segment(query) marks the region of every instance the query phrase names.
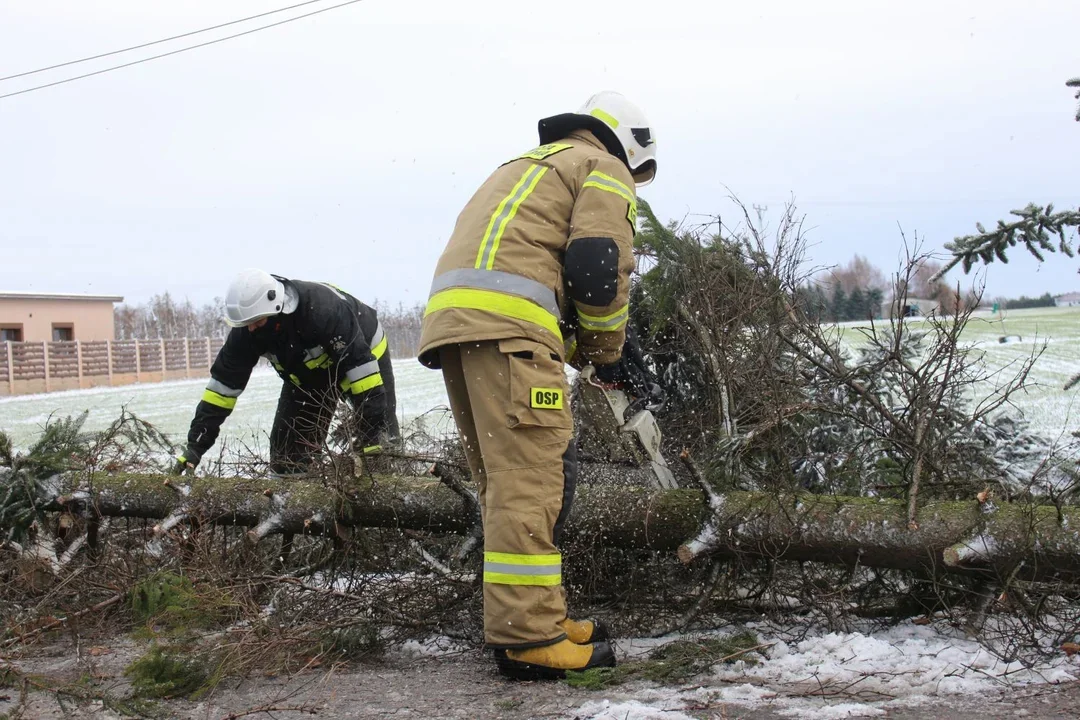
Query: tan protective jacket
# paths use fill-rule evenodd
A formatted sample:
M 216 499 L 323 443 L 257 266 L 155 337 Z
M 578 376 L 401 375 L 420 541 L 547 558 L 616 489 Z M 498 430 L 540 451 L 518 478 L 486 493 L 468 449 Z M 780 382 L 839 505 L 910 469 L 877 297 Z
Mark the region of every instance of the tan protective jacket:
M 422 328 L 420 361 L 428 367 L 438 368 L 438 347 L 450 344 L 511 338 L 528 338 L 547 345 L 566 362 L 604 364 L 620 359 L 627 321 L 630 274 L 634 267 L 632 241 L 636 226 L 636 194 L 630 171 L 589 131 L 574 131 L 566 139 L 538 147 L 502 165 L 484 182 L 460 214 L 453 233 L 437 265 Z

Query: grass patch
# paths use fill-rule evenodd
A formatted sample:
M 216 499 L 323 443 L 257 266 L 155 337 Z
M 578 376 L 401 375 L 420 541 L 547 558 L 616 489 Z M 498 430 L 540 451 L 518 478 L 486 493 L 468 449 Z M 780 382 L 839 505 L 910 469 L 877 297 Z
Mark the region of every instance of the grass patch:
M 612 668 L 594 668 L 581 672 L 567 671 L 567 681 L 572 687 L 591 690 L 602 690 L 633 680 L 645 680 L 663 684 L 679 683 L 705 672 L 718 663 L 740 661 L 755 665 L 758 661 L 758 651 L 752 649 L 761 644 L 757 636 L 749 631 L 743 631 L 719 638 L 704 638 L 696 640 L 678 640 L 659 647 L 652 651 L 645 660 L 627 662 Z
M 132 662 L 124 671 L 124 675 L 131 679 L 133 688 L 136 694 L 144 697 L 165 698 L 184 697 L 191 698 L 211 685 L 210 669 L 215 665 L 208 658 L 192 651 L 192 647 L 185 645 L 160 645 L 154 642 L 146 653 Z
M 225 621 L 235 614 L 236 605 L 228 594 L 215 587 L 196 585 L 187 577 L 163 570 L 146 577 L 133 587 L 130 594 L 130 606 L 135 619 L 143 625 L 144 631 L 135 633 L 144 637 L 155 637 L 159 632 L 168 635 L 174 635 L 186 632 L 189 628 L 205 628 L 212 627 Z

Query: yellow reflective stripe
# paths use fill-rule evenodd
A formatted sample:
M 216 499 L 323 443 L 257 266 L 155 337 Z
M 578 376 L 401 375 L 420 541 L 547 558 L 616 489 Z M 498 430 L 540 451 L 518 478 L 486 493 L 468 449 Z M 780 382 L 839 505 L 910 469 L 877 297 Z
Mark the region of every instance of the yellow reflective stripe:
M 384 335 L 383 339 L 372 349 L 372 353 L 376 360 L 380 359 L 382 355 L 386 352 L 388 345 L 388 338 Z
M 561 574 L 547 575 L 518 575 L 509 573 L 493 572 L 485 571 L 483 579 L 485 583 L 508 585 L 552 586 L 561 585 Z
M 561 340 L 561 334 L 558 318 L 546 310 L 526 299 L 493 291 L 463 288 L 452 288 L 437 293 L 430 298 L 425 313 L 425 317 L 440 310 L 452 308 L 473 309 L 485 311 L 532 323 L 546 329 Z
M 484 583 L 515 585 L 551 586 L 561 584 L 561 554 L 548 554 L 542 555 L 493 552 L 484 552 Z
M 635 196 L 628 186 L 617 179 L 602 172 L 593 170 L 587 177 L 583 187 L 592 187 L 610 192 L 619 195 L 632 204 L 636 206 L 636 201 Z
M 362 452 L 364 455 L 371 454 L 377 454 L 381 452 L 381 445 L 373 445 L 371 446 L 367 446 L 363 448 Z
M 208 389 L 203 392 L 202 401 L 225 409 L 232 410 L 236 404 L 237 398 L 225 396 Z
M 353 394 L 357 395 L 379 386 L 383 385 L 383 379 L 380 373 L 376 373 L 350 383 L 347 379 L 341 383 L 342 390 L 347 390 Z
M 627 323 L 628 317 L 628 305 L 613 313 L 606 316 L 591 316 L 584 313 L 579 310 L 578 314 L 580 327 L 586 330 L 601 332 L 617 330 Z
M 328 354 L 325 353 L 315 358 L 304 362 L 306 367 L 313 370 L 328 367 L 332 362 L 332 360 Z
M 492 552 L 484 551 L 484 558 L 485 562 L 495 562 L 516 564 L 523 565 L 550 565 L 561 564 L 561 554 L 536 555 L 534 554 L 516 554 L 497 552 Z
M 590 115 L 594 116 L 602 121 L 613 129 L 615 129 L 619 126 L 619 122 L 612 116 L 608 113 L 598 108 L 595 108 L 590 111 Z
M 491 216 L 476 258 L 475 269 L 492 269 L 501 238 L 510 221 L 514 218 L 521 204 L 535 188 L 538 182 L 549 169 L 545 166 L 530 164 L 508 195 L 502 199 Z

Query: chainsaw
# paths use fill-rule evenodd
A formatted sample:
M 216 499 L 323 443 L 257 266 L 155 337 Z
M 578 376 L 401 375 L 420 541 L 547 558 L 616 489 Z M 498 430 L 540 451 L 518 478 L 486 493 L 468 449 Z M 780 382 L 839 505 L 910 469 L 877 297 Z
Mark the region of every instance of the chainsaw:
M 626 381 L 614 385 L 599 381 L 592 365 L 585 366 L 579 374 L 575 388 L 582 450 L 607 462 L 629 464 L 650 469 L 652 485 L 661 489 L 676 489 L 678 485 L 661 451 L 662 435 L 654 413 L 662 411 L 665 401 L 664 393 L 647 368 L 640 346 L 629 330 L 622 360 Z

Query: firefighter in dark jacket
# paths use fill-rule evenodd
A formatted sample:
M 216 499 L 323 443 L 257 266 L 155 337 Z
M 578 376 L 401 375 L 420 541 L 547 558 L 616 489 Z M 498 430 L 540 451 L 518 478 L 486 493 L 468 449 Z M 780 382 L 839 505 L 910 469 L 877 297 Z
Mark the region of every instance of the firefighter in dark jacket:
M 173 471 L 178 474 L 195 468 L 217 439 L 222 422 L 229 416 L 261 357 L 267 359 L 284 381 L 270 437 L 270 470 L 278 476 L 305 473 L 323 447 L 339 399 L 347 399 L 354 408 L 356 450 L 366 456 L 378 454 L 383 443 L 396 441 L 398 433 L 393 374 L 386 336 L 373 309 L 330 284 L 287 279 L 252 268 L 239 274 L 227 291 L 225 321 L 232 329 L 211 368 L 211 378 L 196 409 L 183 454 L 178 457 Z

